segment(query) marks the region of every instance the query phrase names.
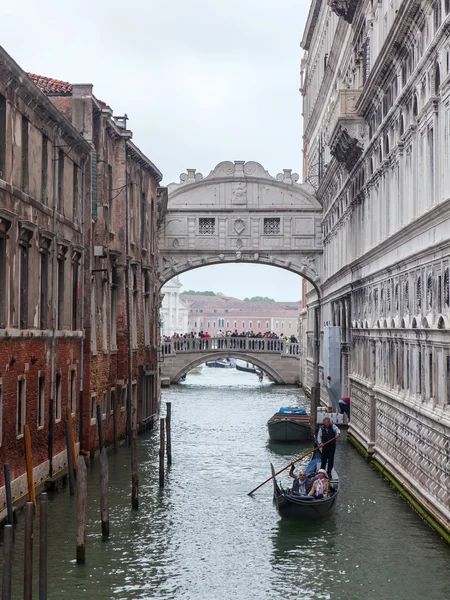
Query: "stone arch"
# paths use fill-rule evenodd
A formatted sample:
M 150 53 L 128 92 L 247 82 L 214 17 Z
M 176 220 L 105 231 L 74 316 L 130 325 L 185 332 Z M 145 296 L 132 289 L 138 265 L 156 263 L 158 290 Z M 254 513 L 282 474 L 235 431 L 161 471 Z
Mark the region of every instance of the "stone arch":
M 445 322 L 443 316 L 440 316 L 438 322 L 437 327 L 442 330 L 445 329 L 446 329 Z
M 390 326 L 391 328 L 395 328 L 395 323 L 394 319 L 391 319 Z
M 412 104 L 412 114 L 413 118 L 416 118 L 418 115 L 418 101 L 417 96 L 418 95 L 414 94 Z
M 434 75 L 434 95 L 437 96 L 440 94 L 440 87 L 441 83 L 440 68 L 439 63 L 436 62 L 435 66 Z
M 204 266 L 229 263 L 250 263 L 270 265 L 288 270 L 308 279 L 320 296 L 320 261 L 323 249 L 321 225 L 323 208 L 315 196 L 315 191 L 310 185 L 298 183 L 299 176 L 287 169 L 273 178 L 258 162 L 226 161 L 220 163 L 205 177 L 192 168 L 180 176 L 180 182 L 169 184 L 168 205 L 159 228 L 159 246 L 160 250 L 159 279 L 161 286 L 175 276 L 187 271 Z
M 218 359 L 229 358 L 235 358 L 246 361 L 259 367 L 269 374 L 277 384 L 285 385 L 286 383 L 281 374 L 276 371 L 272 366 L 262 359 L 256 354 L 237 352 L 233 353 L 233 349 L 227 353 L 222 351 L 220 352 L 204 352 L 201 357 L 198 357 L 194 359 L 186 352 L 186 363 L 183 365 L 172 379 L 173 382 L 177 382 L 189 371 L 201 364 Z
M 423 328 L 428 329 L 429 327 L 428 319 L 425 317 L 423 317 L 422 320 L 421 324 Z
M 415 317 L 412 320 L 411 327 L 414 329 L 418 328 L 417 327 L 417 321 Z
M 407 328 L 406 327 L 405 319 L 403 318 L 402 317 L 400 327 L 403 329 Z

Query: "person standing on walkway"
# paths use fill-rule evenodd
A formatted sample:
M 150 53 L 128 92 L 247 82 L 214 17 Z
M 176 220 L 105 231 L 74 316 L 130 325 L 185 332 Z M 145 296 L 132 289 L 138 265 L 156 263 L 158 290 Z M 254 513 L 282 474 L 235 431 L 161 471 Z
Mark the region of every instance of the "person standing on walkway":
M 339 407 L 341 414 L 347 414 L 348 420 L 350 420 L 350 397 L 341 397 L 339 401 Z
M 321 465 L 321 469 L 326 469 L 329 478 L 331 478 L 332 471 L 334 464 L 334 458 L 336 447 L 336 441 L 340 436 L 340 431 L 335 424 L 331 424 L 330 417 L 325 417 L 322 426 L 319 430 L 317 437 L 317 443 L 322 452 Z

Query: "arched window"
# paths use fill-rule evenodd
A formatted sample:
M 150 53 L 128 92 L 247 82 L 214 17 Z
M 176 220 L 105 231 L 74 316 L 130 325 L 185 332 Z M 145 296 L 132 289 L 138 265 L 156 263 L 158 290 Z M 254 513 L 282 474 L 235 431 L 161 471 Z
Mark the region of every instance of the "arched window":
M 438 329 L 445 329 L 445 322 L 442 316 L 441 316 L 438 321 Z
M 418 115 L 418 102 L 416 94 L 415 96 L 414 94 L 412 106 L 413 117 L 416 118 Z
M 440 92 L 440 86 L 441 82 L 440 75 L 440 69 L 439 64 L 436 63 L 435 68 L 434 90 L 434 96 L 438 96 Z
M 399 123 L 399 134 L 401 137 L 404 133 L 404 119 L 403 114 L 400 114 Z
M 385 135 L 384 144 L 384 149 L 386 157 L 388 155 L 390 150 L 389 149 L 389 135 L 387 134 Z

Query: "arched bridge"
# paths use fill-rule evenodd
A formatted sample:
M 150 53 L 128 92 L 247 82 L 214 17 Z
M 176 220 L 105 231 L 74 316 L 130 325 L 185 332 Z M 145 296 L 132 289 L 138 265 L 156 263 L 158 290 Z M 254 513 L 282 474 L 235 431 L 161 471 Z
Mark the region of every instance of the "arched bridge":
M 305 277 L 319 289 L 322 253 L 321 206 L 315 197 L 313 188 L 307 184 L 298 184 L 299 176 L 286 169 L 274 178 L 257 162 L 227 161 L 221 163 L 205 178 L 194 169 L 190 169 L 180 177 L 180 183 L 169 185 L 168 209 L 159 225 L 159 278 L 161 286 L 175 276 L 192 269 L 215 264 L 244 262 L 271 265 L 289 270 Z
M 222 358 L 238 358 L 258 366 L 270 375 L 277 384 L 299 384 L 300 360 L 299 343 L 287 343 L 282 339 L 261 338 L 231 337 L 226 338 L 191 339 L 178 338 L 161 344 L 161 384 L 166 385 L 179 381 L 182 376 L 195 367 L 203 363 Z

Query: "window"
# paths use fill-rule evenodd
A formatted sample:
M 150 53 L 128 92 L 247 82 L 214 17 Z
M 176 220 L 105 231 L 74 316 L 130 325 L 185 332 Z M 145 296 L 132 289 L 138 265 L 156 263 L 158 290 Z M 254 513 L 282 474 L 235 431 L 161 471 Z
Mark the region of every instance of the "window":
M 269 330 L 270 325 L 269 322 L 266 321 L 266 330 Z
M 64 211 L 64 162 L 65 156 L 64 151 L 60 148 L 58 155 L 58 210 L 62 215 Z
M 102 420 L 106 418 L 106 414 L 108 409 L 107 403 L 108 399 L 108 395 L 106 391 L 105 390 L 102 394 L 102 403 L 101 407 L 102 415 Z
M 90 317 L 91 329 L 91 352 L 96 354 L 97 350 L 97 331 L 96 327 L 97 323 L 96 316 L 96 302 L 95 283 L 95 279 L 91 283 L 91 313 Z
M 250 321 L 249 324 L 249 328 L 252 329 L 253 325 L 252 321 Z
M 110 414 L 113 414 L 116 408 L 115 401 L 115 388 L 111 388 L 110 393 Z
M 4 223 L 0 223 L 0 328 L 6 328 L 7 322 L 6 314 L 7 310 L 6 297 L 7 282 L 6 267 L 7 263 L 6 248 L 6 228 Z
M 146 347 L 150 346 L 150 280 L 148 271 L 144 271 L 143 287 L 144 287 L 144 341 Z
M 197 328 L 197 321 L 194 322 L 194 327 Z
M 216 321 L 213 322 L 213 327 L 216 328 Z
M 91 425 L 94 424 L 95 424 L 96 420 L 96 394 L 92 394 L 91 397 Z
M 48 202 L 48 138 L 42 133 L 42 139 L 41 162 L 41 202 L 46 205 Z
M 5 180 L 6 154 L 6 98 L 0 94 L 0 178 Z
M 16 429 L 17 436 L 23 436 L 23 428 L 25 423 L 26 389 L 26 380 L 22 377 L 18 378 L 17 397 L 17 431 Z
M 292 323 L 290 322 L 288 322 L 288 328 L 291 329 L 292 327 Z
M 76 219 L 78 215 L 79 197 L 78 173 L 78 166 L 73 162 L 73 211 L 72 209 L 73 216 L 73 220 L 77 220 Z
M 70 411 L 73 415 L 76 410 L 76 369 L 71 369 L 69 373 L 69 402 Z
M 22 134 L 21 145 L 22 143 L 21 152 L 22 150 L 21 159 L 21 180 L 22 190 L 26 193 L 28 192 L 29 174 L 29 163 L 28 159 L 29 149 L 29 122 L 27 118 L 22 115 Z
M 57 288 L 57 329 L 59 330 L 63 329 L 64 323 L 64 295 L 65 263 L 65 256 L 61 253 L 58 257 L 58 262 L 57 267 L 58 271 Z
M 146 226 L 147 206 L 145 194 L 143 191 L 141 194 L 141 246 L 142 248 L 146 247 L 146 238 L 145 240 Z
M 226 325 L 226 326 L 228 330 L 230 326 L 230 322 L 228 321 L 227 320 Z
M 207 322 L 207 326 L 209 329 L 210 325 L 210 321 Z
M 48 283 L 49 267 L 49 246 L 50 240 L 44 240 L 41 242 L 40 253 L 40 305 L 39 309 L 40 325 L 41 330 L 48 328 L 48 291 L 49 287 Z
M 38 396 L 37 419 L 37 427 L 44 427 L 45 411 L 45 375 L 40 372 L 38 379 Z
M 132 271 L 132 283 L 133 287 L 132 308 L 132 347 L 137 349 L 137 322 L 138 300 L 138 289 L 137 270 L 137 266 L 133 264 Z
M 24 236 L 24 239 L 21 239 L 19 248 L 20 258 L 20 307 L 19 311 L 20 315 L 20 328 L 25 329 L 28 324 L 28 261 L 29 241 L 27 236 Z
M 78 296 L 79 274 L 79 255 L 75 254 L 73 258 L 72 265 L 72 330 L 77 330 L 78 326 Z
M 3 403 L 2 386 L 2 382 L 0 379 L 0 446 L 2 442 L 2 431 Z
M 127 389 L 126 384 L 124 384 L 121 389 L 121 410 L 124 411 L 125 411 L 127 402 Z
M 279 323 L 277 320 L 275 324 L 276 329 L 280 328 L 279 327 Z
M 114 201 L 113 178 L 113 170 L 111 165 L 107 165 L 107 175 L 108 179 L 107 183 L 108 187 L 108 199 L 109 203 L 108 216 L 108 223 L 110 231 L 113 221 L 113 205 Z
M 234 321 L 234 325 L 233 325 L 236 330 L 237 327 L 237 321 Z
M 281 322 L 281 328 L 284 329 L 284 322 Z
M 111 282 L 110 297 L 110 342 L 112 351 L 117 349 L 117 305 L 118 283 L 119 282 L 117 268 L 114 264 L 112 270 Z
M 260 329 L 261 327 L 261 323 L 259 320 L 257 323 L 257 328 Z
M 107 342 L 108 344 L 107 335 L 108 331 L 107 314 L 107 281 L 103 279 L 102 284 L 102 344 L 103 350 L 107 350 Z
M 245 321 L 242 321 L 242 327 L 244 330 L 245 326 Z
M 199 218 L 199 234 L 202 235 L 213 235 L 215 232 L 215 218 Z
M 55 420 L 60 422 L 61 418 L 61 373 L 57 373 L 56 376 L 56 393 L 55 414 Z
M 269 235 L 279 235 L 281 231 L 280 222 L 280 218 L 264 218 L 264 228 L 263 230 L 264 234 Z

